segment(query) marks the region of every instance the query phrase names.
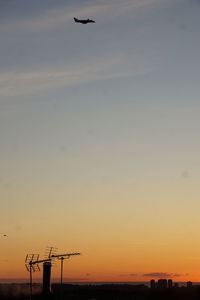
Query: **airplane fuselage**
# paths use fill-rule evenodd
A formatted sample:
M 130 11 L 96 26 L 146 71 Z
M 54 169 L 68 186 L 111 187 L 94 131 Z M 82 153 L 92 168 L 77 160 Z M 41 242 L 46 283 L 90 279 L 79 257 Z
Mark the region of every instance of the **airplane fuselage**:
M 74 18 L 74 20 L 75 22 L 84 24 L 91 23 L 95 23 L 95 21 L 88 19 L 81 20 L 76 18 Z

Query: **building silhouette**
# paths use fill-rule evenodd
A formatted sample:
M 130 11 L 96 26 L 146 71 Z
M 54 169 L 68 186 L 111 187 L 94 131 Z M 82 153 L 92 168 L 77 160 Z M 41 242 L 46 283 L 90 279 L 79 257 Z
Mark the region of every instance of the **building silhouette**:
M 175 284 L 174 282 L 174 287 L 178 288 L 179 286 L 180 285 L 176 282 Z
M 153 278 L 150 282 L 150 288 L 155 289 L 156 287 L 156 283 L 154 279 Z
M 153 278 L 151 281 L 150 279 L 150 288 L 155 289 L 155 288 L 162 289 L 171 288 L 176 285 L 174 284 L 172 279 L 160 279 L 156 282 Z M 189 281 L 188 284 L 189 286 Z
M 173 286 L 173 280 L 172 279 L 168 279 L 168 288 L 172 288 Z
M 161 289 L 166 288 L 168 287 L 167 284 L 167 279 L 159 279 L 157 283 L 157 287 L 159 288 L 163 288 Z
M 192 287 L 192 283 L 193 282 L 189 281 L 187 283 L 187 288 L 191 288 Z

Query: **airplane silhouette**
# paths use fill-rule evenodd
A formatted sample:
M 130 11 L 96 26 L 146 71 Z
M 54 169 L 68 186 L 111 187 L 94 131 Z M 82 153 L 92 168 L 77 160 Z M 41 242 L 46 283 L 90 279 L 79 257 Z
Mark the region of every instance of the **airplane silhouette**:
M 74 21 L 78 23 L 86 24 L 89 23 L 94 23 L 96 22 L 90 19 L 81 20 L 74 17 Z

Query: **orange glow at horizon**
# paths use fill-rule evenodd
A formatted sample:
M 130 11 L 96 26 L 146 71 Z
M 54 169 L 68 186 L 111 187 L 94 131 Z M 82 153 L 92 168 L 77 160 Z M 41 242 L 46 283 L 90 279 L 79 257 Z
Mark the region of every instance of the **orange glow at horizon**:
M 100 249 L 100 241 L 94 240 L 92 244 L 82 243 L 83 241 L 75 242 L 77 248 L 71 249 L 64 248 L 62 240 L 57 239 L 57 245 L 61 244 L 57 253 L 80 251 L 82 255 L 64 261 L 64 277 L 66 282 L 127 282 L 148 281 L 151 279 L 170 278 L 177 282 L 188 281 L 198 282 L 200 277 L 200 271 L 199 273 L 197 250 L 192 252 L 190 248 L 185 246 L 179 254 L 179 241 L 175 242 L 173 246 L 167 246 L 163 243 L 154 244 L 149 242 L 139 244 L 129 243 L 123 238 L 120 242 L 116 240 L 105 240 Z M 1 256 L 7 258 L 1 261 L 0 279 L 14 279 L 28 278 L 28 273 L 25 268 L 24 261 L 26 253 L 31 253 L 28 249 L 21 251 L 24 244 L 19 243 L 14 247 L 16 240 L 11 238 L 6 240 L 2 243 L 2 252 Z M 60 272 L 60 263 L 58 260 L 56 265 L 52 270 L 52 281 L 59 280 Z M 37 282 L 42 280 L 42 272 L 34 272 L 34 278 Z M 42 242 L 38 241 L 37 247 L 34 252 L 37 253 L 44 249 Z M 27 236 L 26 242 L 30 248 L 34 249 L 33 245 Z M 18 234 L 18 243 L 20 240 L 20 234 Z M 196 257 L 190 255 L 196 253 Z M 81 243 L 84 247 L 81 250 Z

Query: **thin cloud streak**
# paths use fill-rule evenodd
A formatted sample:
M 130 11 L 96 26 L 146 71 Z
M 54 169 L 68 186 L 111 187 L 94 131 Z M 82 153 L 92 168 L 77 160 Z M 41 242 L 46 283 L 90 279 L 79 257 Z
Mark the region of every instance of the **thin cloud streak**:
M 8 72 L 4 72 L 0 73 L 0 96 L 5 97 L 12 97 L 26 95 L 56 88 L 80 84 L 92 82 L 98 80 L 108 80 L 118 78 L 123 78 L 131 76 L 137 76 L 143 74 L 147 74 L 152 71 L 152 67 L 147 65 L 140 65 L 140 60 L 135 62 L 134 71 L 132 69 L 124 70 L 122 67 L 129 62 L 127 58 L 117 56 L 115 57 L 107 57 L 107 59 L 103 59 L 98 62 L 88 62 L 85 64 L 64 68 L 52 66 L 40 69 L 28 71 Z
M 128 0 L 126 1 L 109 1 L 104 1 L 101 5 L 95 4 L 77 9 L 69 6 L 69 5 L 61 9 L 52 9 L 46 12 L 45 14 L 33 17 L 28 19 L 26 18 L 14 21 L 10 20 L 7 22 L 1 23 L 1 30 L 12 31 L 12 30 L 16 31 L 25 32 L 49 30 L 58 27 L 62 25 L 73 21 L 73 16 L 84 17 L 91 16 L 97 18 L 102 18 L 102 14 L 104 20 L 118 17 L 121 15 L 133 13 L 137 13 L 137 10 L 143 8 L 151 6 L 151 5 L 165 2 L 168 0 L 148 0 L 132 1 Z
M 162 278 L 171 277 L 178 277 L 186 275 L 184 274 L 175 273 L 159 272 L 151 272 L 153 273 L 149 273 L 143 274 L 143 276 L 148 277 L 156 277 L 160 278 L 164 277 Z
M 106 5 L 103 6 L 95 5 L 94 6 L 86 8 L 84 8 L 80 10 L 74 10 L 70 12 L 69 13 L 69 8 L 57 9 L 51 10 L 45 14 L 41 16 L 37 16 L 30 19 L 25 19 L 19 20 L 10 24 L 11 25 L 7 25 L 7 29 L 11 30 L 15 28 L 23 32 L 26 31 L 31 32 L 29 31 L 34 31 L 49 30 L 70 22 L 73 22 L 73 17 L 78 15 L 79 17 L 83 17 L 86 15 L 95 15 L 103 12 L 107 9 Z

